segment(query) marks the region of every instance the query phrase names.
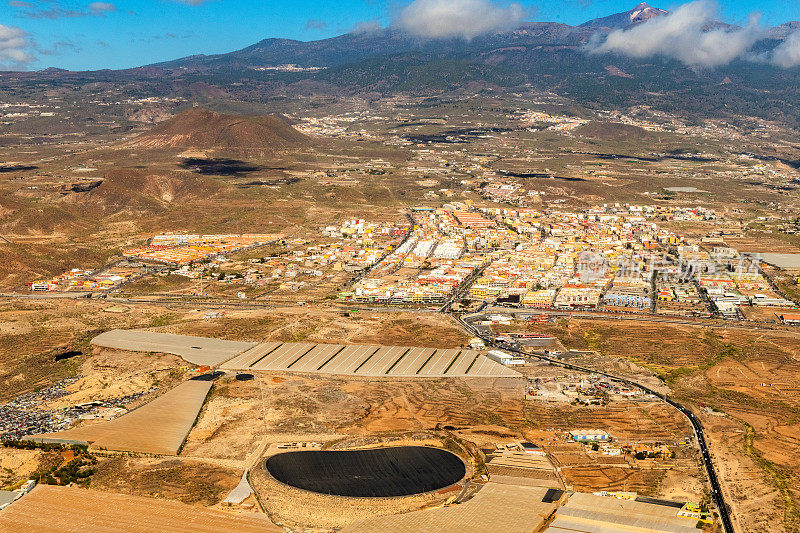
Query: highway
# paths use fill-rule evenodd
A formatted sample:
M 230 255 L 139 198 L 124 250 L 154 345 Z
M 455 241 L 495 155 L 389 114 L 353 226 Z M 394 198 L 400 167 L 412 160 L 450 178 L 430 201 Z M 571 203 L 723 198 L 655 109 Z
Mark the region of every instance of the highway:
M 679 411 L 688 419 L 692 427 L 699 446 L 711 489 L 711 495 L 718 512 L 725 533 L 734 533 L 734 530 L 728 506 L 725 500 L 706 440 L 703 427 L 700 421 L 692 411 L 665 395 L 659 393 L 639 383 L 626 378 L 563 361 L 543 355 L 527 353 L 503 343 L 497 343 L 490 337 L 484 335 L 460 315 L 452 314 L 458 323 L 471 334 L 483 340 L 487 345 L 528 357 L 534 357 L 544 361 L 570 369 L 597 374 L 638 388 L 644 392 L 659 398 Z

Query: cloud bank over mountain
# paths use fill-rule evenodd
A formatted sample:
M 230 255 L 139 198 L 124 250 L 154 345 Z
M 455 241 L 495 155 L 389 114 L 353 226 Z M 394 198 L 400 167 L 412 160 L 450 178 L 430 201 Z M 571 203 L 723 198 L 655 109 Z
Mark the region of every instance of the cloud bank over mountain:
M 636 58 L 644 58 L 660 56 L 676 59 L 689 66 L 698 67 L 714 67 L 727 64 L 736 59 L 746 57 L 755 43 L 765 36 L 765 29 L 760 23 L 760 16 L 752 13 L 745 27 L 728 26 L 716 22 L 717 8 L 716 4 L 708 0 L 699 0 L 679 6 L 674 12 L 654 18 L 630 28 L 612 31 L 603 41 L 595 41 L 588 46 L 591 53 L 614 53 Z
M 526 15 L 526 11 L 520 3 L 503 4 L 487 0 L 416 0 L 401 10 L 395 21 L 395 26 L 416 37 L 429 38 L 460 38 L 471 39 L 484 34 L 511 29 L 521 22 Z
M 800 30 L 789 35 L 787 39 L 774 50 L 770 59 L 772 64 L 784 68 L 790 68 L 800 65 Z

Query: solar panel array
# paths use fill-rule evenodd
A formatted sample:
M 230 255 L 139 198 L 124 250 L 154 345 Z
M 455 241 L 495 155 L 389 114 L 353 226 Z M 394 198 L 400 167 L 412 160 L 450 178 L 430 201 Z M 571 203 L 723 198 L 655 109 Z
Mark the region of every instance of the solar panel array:
M 221 366 L 226 370 L 283 371 L 375 377 L 383 376 L 396 377 L 520 377 L 519 373 L 487 357 L 478 351 L 466 349 L 442 349 L 398 346 L 354 345 L 267 342 L 258 345 L 244 352 Z

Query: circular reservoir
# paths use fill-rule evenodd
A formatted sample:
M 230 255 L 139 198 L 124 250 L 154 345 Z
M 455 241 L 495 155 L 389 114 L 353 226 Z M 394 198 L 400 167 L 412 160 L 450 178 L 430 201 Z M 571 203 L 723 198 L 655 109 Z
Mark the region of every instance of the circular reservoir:
M 351 497 L 391 497 L 412 495 L 440 489 L 456 483 L 466 475 L 465 463 L 457 456 L 442 449 L 418 446 L 406 446 L 363 450 L 337 451 L 298 451 L 282 453 L 269 457 L 265 462 L 265 468 L 278 481 L 294 487 L 320 493 Z

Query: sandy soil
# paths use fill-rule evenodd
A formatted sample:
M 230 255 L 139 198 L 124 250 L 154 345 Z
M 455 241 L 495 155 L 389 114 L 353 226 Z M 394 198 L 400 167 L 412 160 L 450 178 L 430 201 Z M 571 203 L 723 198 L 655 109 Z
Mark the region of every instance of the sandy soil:
M 660 374 L 671 388 L 673 396 L 702 413 L 714 409 L 719 413 L 708 417 L 710 425 L 708 430 L 724 484 L 745 531 L 762 531 L 768 522 L 777 532 L 782 528 L 792 531 L 800 528 L 800 501 L 794 488 L 800 480 L 800 428 L 797 421 L 800 414 L 800 390 L 796 377 L 800 371 L 800 333 L 786 328 L 756 331 L 728 328 L 708 329 L 701 326 L 589 320 L 580 320 L 552 327 L 565 344 L 627 359 Z M 745 445 L 744 433 L 749 425 L 753 434 L 751 444 Z M 604 418 L 594 418 L 601 425 Z M 760 496 L 756 504 L 753 495 Z
M 43 452 L 36 450 L 26 450 L 0 447 L 0 489 L 10 490 L 28 479 L 39 467 Z
M 159 306 L 131 306 L 125 313 L 111 313 L 103 311 L 110 305 L 99 301 L 85 300 L 72 301 L 50 300 L 5 300 L 0 303 L 0 402 L 37 387 L 44 387 L 66 377 L 85 375 L 91 380 L 96 373 L 98 382 L 85 384 L 91 391 L 107 388 L 115 376 L 124 382 L 126 377 L 163 368 L 168 362 L 143 359 L 141 355 L 119 354 L 102 354 L 96 362 L 87 361 L 93 350 L 89 343 L 92 337 L 107 329 L 143 327 L 180 320 L 186 311 L 178 311 Z M 59 361 L 55 361 L 55 355 L 66 350 L 82 351 L 83 355 Z M 114 368 L 120 368 L 121 376 L 116 376 Z M 118 384 L 113 386 L 122 389 L 126 385 Z
M 445 316 L 431 313 L 418 314 L 412 313 L 380 313 L 360 312 L 353 316 L 341 311 L 332 309 L 310 310 L 304 307 L 231 312 L 221 319 L 198 320 L 162 328 L 166 332 L 240 340 L 297 342 L 302 341 L 329 343 L 428 346 L 445 348 L 462 346 L 468 339 L 453 320 Z
M 168 390 L 181 381 L 189 365 L 177 356 L 166 354 L 131 353 L 126 351 L 103 348 L 95 348 L 92 356 L 87 358 L 81 367 L 80 375 L 85 376 L 67 388 L 69 394 L 50 403 L 51 408 L 58 408 L 84 402 L 114 398 L 146 391 L 157 386 L 157 391 L 126 407 L 130 409 Z
M 149 496 L 211 506 L 224 499 L 227 495 L 238 483 L 241 476 L 241 471 L 219 465 L 190 460 L 161 458 L 139 458 L 122 456 L 103 460 L 97 467 L 97 472 L 92 479 L 91 488 L 118 493 L 141 496 Z

